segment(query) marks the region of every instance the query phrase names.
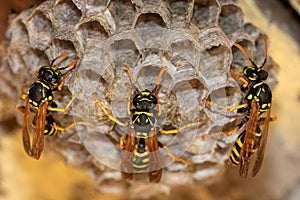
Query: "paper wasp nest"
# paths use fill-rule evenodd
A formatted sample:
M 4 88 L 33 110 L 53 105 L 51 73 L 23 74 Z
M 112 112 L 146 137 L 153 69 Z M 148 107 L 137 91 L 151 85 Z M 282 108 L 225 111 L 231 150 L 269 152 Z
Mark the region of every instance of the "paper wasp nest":
M 232 145 L 237 135 L 229 137 L 216 137 L 203 140 L 204 135 L 224 129 L 229 130 L 239 118 L 235 113 L 228 113 L 215 108 L 204 108 L 200 99 L 208 98 L 217 103 L 228 106 L 238 105 L 243 97 L 238 84 L 229 73 L 230 66 L 234 66 L 239 70 L 249 63 L 241 53 L 232 47 L 233 43 L 238 42 L 242 44 L 257 63 L 261 63 L 264 57 L 263 44 L 264 33 L 250 24 L 244 24 L 242 11 L 234 0 L 166 1 L 157 0 L 153 1 L 128 0 L 116 1 L 96 1 L 58 0 L 56 1 L 47 1 L 36 7 L 23 12 L 12 19 L 7 33 L 8 41 L 1 67 L 1 95 L 16 101 L 23 83 L 29 85 L 35 80 L 34 73 L 41 66 L 49 64 L 49 61 L 64 51 L 69 52 L 69 58 L 61 63 L 62 66 L 78 59 L 77 67 L 61 93 L 55 93 L 55 102 L 60 106 L 66 105 L 71 95 L 82 89 L 82 93 L 75 102 L 70 112 L 54 114 L 62 126 L 66 126 L 74 121 L 89 121 L 95 123 L 97 127 L 78 127 L 55 137 L 47 137 L 48 142 L 45 148 L 50 150 L 54 149 L 64 156 L 68 164 L 77 166 L 88 172 L 104 192 L 122 192 L 126 186 L 121 180 L 119 169 L 122 152 L 107 139 L 104 134 L 108 133 L 117 139 L 128 132 L 127 128 L 116 125 L 106 117 L 100 108 L 96 106 L 92 94 L 95 92 L 108 111 L 123 122 L 131 120 L 127 110 L 127 102 L 133 91 L 128 75 L 124 70 L 125 64 L 130 66 L 138 88 L 151 90 L 154 86 L 161 67 L 168 66 L 161 80 L 161 87 L 158 94 L 162 108 L 162 114 L 158 119 L 158 126 L 166 129 L 179 127 L 192 122 L 203 120 L 205 125 L 185 130 L 176 135 L 160 135 L 159 140 L 175 154 L 196 163 L 192 168 L 173 161 L 161 150 L 164 171 L 160 187 L 152 187 L 150 193 L 167 192 L 172 186 L 189 184 L 194 182 L 211 183 L 222 173 Z M 268 81 L 274 83 L 274 66 L 270 58 L 265 68 L 272 74 Z M 131 188 L 144 187 L 148 186 L 142 184 Z

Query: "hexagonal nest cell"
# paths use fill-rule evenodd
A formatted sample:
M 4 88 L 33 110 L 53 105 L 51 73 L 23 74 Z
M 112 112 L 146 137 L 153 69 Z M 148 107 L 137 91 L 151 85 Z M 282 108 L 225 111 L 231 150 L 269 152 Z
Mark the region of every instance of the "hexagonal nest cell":
M 28 86 L 35 80 L 34 73 L 40 66 L 47 65 L 55 57 L 63 52 L 68 52 L 70 56 L 59 64 L 63 66 L 77 60 L 78 62 L 76 69 L 67 80 L 62 92 L 55 93 L 55 101 L 60 106 L 66 105 L 72 94 L 82 90 L 68 113 L 55 113 L 55 117 L 65 126 L 75 121 L 88 121 L 95 124 L 95 127 L 85 127 L 79 126 L 53 137 L 46 137 L 47 143 L 46 148 L 52 148 L 64 156 L 68 164 L 80 167 L 88 172 L 98 184 L 100 189 L 110 184 L 124 193 L 127 186 L 121 180 L 119 169 L 122 153 L 105 135 L 110 135 L 117 140 L 128 132 L 128 128 L 120 126 L 110 120 L 95 103 L 92 93 L 95 93 L 109 113 L 122 122 L 130 122 L 130 117 L 127 112 L 127 102 L 133 91 L 128 74 L 124 69 L 125 64 L 130 66 L 136 86 L 141 90 L 147 89 L 152 90 L 162 67 L 168 66 L 161 80 L 158 95 L 160 100 L 162 113 L 158 120 L 158 127 L 166 129 L 178 128 L 186 124 L 201 120 L 205 123 L 198 127 L 193 127 L 183 131 L 176 135 L 159 135 L 159 141 L 169 147 L 176 156 L 185 158 L 195 163 L 192 168 L 178 162 L 174 162 L 161 150 L 164 173 L 160 183 L 168 187 L 200 181 L 212 183 L 223 171 L 225 160 L 228 159 L 230 148 L 237 135 L 229 137 L 219 137 L 203 140 L 202 136 L 234 125 L 240 116 L 235 113 L 228 114 L 217 109 L 211 109 L 201 105 L 201 99 L 206 98 L 226 106 L 237 105 L 241 102 L 243 96 L 235 79 L 230 75 L 229 70 L 232 65 L 240 70 L 249 63 L 239 51 L 231 47 L 238 41 L 258 63 L 264 59 L 263 46 L 263 38 L 267 36 L 262 31 L 250 24 L 244 24 L 242 11 L 234 0 L 212 0 L 178 1 L 169 0 L 143 1 L 138 0 L 104 1 L 49 0 L 14 17 L 7 32 L 7 44 L 0 49 L 3 53 L 0 70 L 0 95 L 19 103 L 18 98 L 22 84 Z M 270 58 L 265 68 L 270 71 L 269 83 L 275 84 L 276 66 Z M 159 193 L 159 186 L 148 192 Z

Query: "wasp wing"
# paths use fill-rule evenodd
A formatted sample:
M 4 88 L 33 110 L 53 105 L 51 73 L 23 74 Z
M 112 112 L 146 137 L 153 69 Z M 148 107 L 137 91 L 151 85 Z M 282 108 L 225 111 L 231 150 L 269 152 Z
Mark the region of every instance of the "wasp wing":
M 47 111 L 48 107 L 48 103 L 47 101 L 45 102 L 40 103 L 37 113 L 36 122 L 36 127 L 33 135 L 32 144 L 32 154 L 31 156 L 36 159 L 39 159 L 44 148 L 44 134 L 46 119 Z
M 134 129 L 133 128 L 129 128 L 129 132 L 127 136 L 126 137 L 126 141 L 124 150 L 122 158 L 121 166 L 122 176 L 123 180 L 132 180 L 133 178 L 133 163 L 134 153 L 133 153 L 135 145 Z
M 22 136 L 23 146 L 26 153 L 30 156 L 32 155 L 31 148 L 30 131 L 29 129 L 32 123 L 30 115 L 31 114 L 30 109 L 29 99 L 27 97 L 26 101 L 24 113 L 23 127 L 22 132 Z
M 271 107 L 267 110 L 266 116 L 263 120 L 263 123 L 261 127 L 262 127 L 260 144 L 259 143 L 258 149 L 256 153 L 256 159 L 252 170 L 252 174 L 253 178 L 259 171 L 262 165 L 263 160 L 265 152 L 266 144 L 267 144 L 267 140 L 268 136 L 270 119 Z
M 255 100 L 252 100 L 249 118 L 246 126 L 246 130 L 244 142 L 241 150 L 240 157 L 240 168 L 239 172 L 241 177 L 246 178 L 248 174 L 250 164 L 251 160 L 251 155 L 252 155 L 256 140 L 256 132 L 258 124 L 259 105 L 258 104 Z
M 162 174 L 162 166 L 160 154 L 159 150 L 159 146 L 156 131 L 155 127 L 154 129 L 150 131 L 149 138 L 149 166 L 149 178 L 150 182 L 156 182 L 156 183 L 160 181 Z

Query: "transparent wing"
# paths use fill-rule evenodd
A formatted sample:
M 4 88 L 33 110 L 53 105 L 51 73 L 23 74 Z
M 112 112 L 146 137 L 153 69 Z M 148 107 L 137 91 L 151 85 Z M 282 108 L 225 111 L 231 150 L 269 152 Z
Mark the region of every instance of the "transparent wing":
M 43 102 L 45 103 L 41 103 L 38 110 L 36 120 L 36 127 L 33 135 L 32 144 L 32 155 L 30 155 L 36 159 L 39 159 L 43 151 L 44 147 L 44 134 L 46 119 L 47 110 L 48 106 L 48 102 Z
M 253 178 L 258 173 L 262 165 L 263 160 L 265 152 L 268 137 L 269 127 L 270 120 L 271 106 L 267 112 L 266 116 L 261 127 L 262 129 L 261 134 L 261 138 L 260 143 L 258 147 L 258 149 L 256 153 L 256 159 L 253 167 L 252 174 Z
M 32 124 L 32 121 L 30 117 L 30 109 L 29 100 L 27 97 L 26 101 L 24 113 L 23 127 L 22 132 L 22 136 L 23 146 L 26 153 L 30 156 L 32 155 L 31 148 L 30 131 L 29 129 L 31 124 Z
M 251 104 L 251 108 L 250 112 L 249 119 L 246 126 L 246 130 L 244 142 L 241 150 L 240 157 L 240 170 L 239 172 L 241 177 L 246 178 L 248 174 L 249 169 L 251 160 L 251 156 L 253 155 L 253 150 L 255 145 L 256 133 L 258 122 L 258 116 L 259 112 L 258 107 L 259 107 L 258 103 L 254 100 L 252 100 Z
M 149 172 L 149 178 L 150 182 L 156 182 L 156 183 L 160 181 L 162 174 L 162 165 L 161 160 L 158 143 L 156 131 L 156 129 L 155 129 L 151 131 L 150 130 L 149 139 L 149 161 L 150 161 L 149 164 L 150 165 Z
M 123 180 L 132 180 L 133 178 L 133 162 L 134 152 L 133 154 L 135 144 L 134 129 L 130 128 L 129 127 L 129 132 L 126 138 L 126 142 L 122 158 L 121 166 L 122 176 Z

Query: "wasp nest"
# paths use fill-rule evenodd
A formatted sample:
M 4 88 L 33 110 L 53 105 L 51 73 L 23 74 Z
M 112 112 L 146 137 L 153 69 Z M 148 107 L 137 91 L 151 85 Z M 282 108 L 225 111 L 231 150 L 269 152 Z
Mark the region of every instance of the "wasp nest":
M 233 65 L 241 71 L 241 67 L 249 64 L 241 53 L 231 46 L 236 42 L 241 43 L 257 63 L 262 62 L 264 57 L 264 40 L 265 34 L 251 24 L 244 24 L 242 11 L 234 0 L 216 0 L 180 1 L 167 0 L 145 1 L 136 0 L 108 1 L 95 1 L 59 0 L 55 1 L 47 1 L 36 7 L 25 11 L 12 19 L 7 34 L 8 41 L 1 67 L 1 95 L 17 101 L 22 84 L 29 85 L 35 80 L 34 72 L 64 51 L 69 53 L 69 58 L 60 64 L 65 65 L 78 59 L 76 70 L 66 82 L 63 91 L 55 94 L 55 102 L 60 106 L 66 105 L 71 95 L 82 89 L 81 93 L 68 113 L 59 113 L 55 114 L 61 125 L 69 125 L 73 120 L 94 122 L 95 127 L 78 127 L 61 134 L 57 137 L 47 137 L 48 142 L 45 148 L 54 148 L 64 156 L 68 164 L 80 167 L 88 172 L 105 192 L 122 192 L 125 188 L 119 172 L 122 151 L 109 141 L 104 134 L 108 134 L 117 139 L 129 130 L 110 121 L 95 103 L 92 94 L 95 93 L 108 111 L 115 117 L 124 122 L 129 121 L 130 117 L 127 112 L 127 102 L 133 91 L 128 75 L 124 69 L 125 65 L 130 65 L 136 85 L 140 90 L 153 89 L 161 67 L 168 66 L 161 80 L 161 85 L 158 95 L 162 109 L 162 114 L 158 119 L 158 126 L 165 129 L 177 128 L 189 123 L 201 120 L 205 122 L 202 126 L 189 128 L 176 135 L 159 135 L 159 141 L 169 147 L 175 155 L 196 163 L 192 168 L 181 163 L 172 161 L 162 149 L 161 153 L 164 170 L 160 187 L 154 187 L 150 192 L 167 192 L 173 186 L 201 181 L 203 183 L 211 183 L 222 173 L 232 144 L 237 136 L 208 138 L 204 141 L 202 136 L 224 129 L 230 130 L 238 119 L 237 115 L 213 108 L 205 108 L 201 103 L 201 99 L 209 97 L 212 101 L 227 106 L 238 105 L 243 97 L 237 82 L 230 76 L 229 69 Z M 273 65 L 270 59 L 265 69 L 271 70 L 270 82 L 275 82 L 272 75 Z M 141 183 L 138 187 L 147 187 Z

